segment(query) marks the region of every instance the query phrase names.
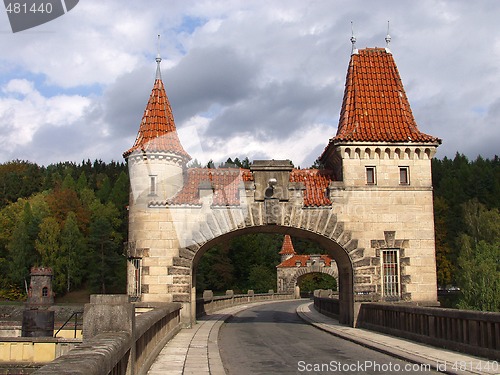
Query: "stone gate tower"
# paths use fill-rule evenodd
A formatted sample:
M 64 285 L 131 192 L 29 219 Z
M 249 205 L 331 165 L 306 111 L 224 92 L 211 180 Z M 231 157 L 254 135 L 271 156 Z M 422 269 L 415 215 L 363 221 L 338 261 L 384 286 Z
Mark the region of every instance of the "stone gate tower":
M 142 283 L 143 276 L 149 274 L 150 269 L 161 265 L 158 258 L 159 254 L 150 255 L 150 248 L 164 247 L 164 240 L 177 237 L 172 233 L 173 227 L 167 228 L 162 237 L 151 236 L 151 225 L 157 228 L 160 219 L 156 210 L 149 209 L 150 202 L 156 200 L 167 200 L 174 196 L 183 186 L 187 163 L 191 158 L 182 146 L 178 137 L 171 107 L 162 80 L 160 67 L 161 59 L 158 55 L 156 59 L 157 65 L 156 75 L 153 88 L 145 109 L 138 133 L 133 146 L 122 155 L 128 161 L 130 184 L 131 188 L 129 202 L 129 240 L 127 254 L 129 259 L 127 272 L 128 276 L 128 292 L 131 297 L 138 298 L 143 294 L 154 293 L 155 284 L 149 289 L 149 284 Z
M 254 161 L 250 169 L 232 168 L 217 169 L 186 168 L 189 156 L 180 143 L 169 103 L 161 77 L 159 57 L 156 78 L 134 145 L 123 154 L 129 165 L 131 188 L 129 211 L 128 276 L 129 295 L 141 301 L 180 302 L 184 304 L 182 319 L 187 325 L 195 320 L 196 268 L 204 253 L 212 246 L 242 234 L 262 232 L 288 234 L 313 240 L 326 250 L 337 266 L 341 323 L 355 324 L 359 304 L 364 301 L 403 301 L 436 304 L 437 296 L 431 170 L 431 161 L 441 140 L 420 131 L 412 114 L 392 53 L 387 48 L 369 48 L 358 50 L 353 48 L 348 70 L 338 129 L 320 157 L 321 169 L 296 169 L 289 160 Z
M 359 282 L 372 284 L 366 291 L 375 292 L 384 300 L 433 301 L 437 300 L 431 160 L 441 140 L 420 131 L 413 116 L 400 76 L 391 52 L 388 48 L 369 48 L 358 50 L 353 48 L 347 75 L 344 95 L 337 133 L 330 141 L 320 158 L 322 164 L 333 171 L 338 187 L 332 193 L 339 205 L 339 214 L 356 236 L 363 238 L 363 245 L 372 258 L 363 260 L 364 266 L 375 265 L 380 267 L 361 270 L 354 276 Z

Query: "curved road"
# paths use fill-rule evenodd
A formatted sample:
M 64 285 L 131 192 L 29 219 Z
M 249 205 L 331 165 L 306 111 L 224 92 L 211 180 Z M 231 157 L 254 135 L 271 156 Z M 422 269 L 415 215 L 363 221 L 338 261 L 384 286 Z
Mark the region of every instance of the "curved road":
M 302 321 L 295 312 L 297 307 L 306 300 L 295 300 L 254 306 L 235 315 L 222 325 L 219 334 L 218 343 L 222 360 L 227 373 L 231 375 L 286 374 L 431 374 L 436 373 L 419 365 L 408 363 L 339 338 L 318 329 Z

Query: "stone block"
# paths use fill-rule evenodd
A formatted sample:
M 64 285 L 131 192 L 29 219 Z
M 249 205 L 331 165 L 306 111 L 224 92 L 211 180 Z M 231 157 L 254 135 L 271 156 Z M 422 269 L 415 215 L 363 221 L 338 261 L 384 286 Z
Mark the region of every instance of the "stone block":
M 183 293 L 187 294 L 190 293 L 190 289 L 189 285 L 168 285 L 167 288 L 167 292 L 169 293 L 180 294 L 178 293 L 185 294 Z
M 214 296 L 212 290 L 204 290 L 203 293 L 203 299 L 206 300 L 212 300 Z
M 190 302 L 191 298 L 190 299 L 190 294 L 173 294 L 172 297 L 172 301 L 175 302 Z
M 133 331 L 135 324 L 135 307 L 129 301 L 127 295 L 90 295 L 90 303 L 86 304 L 84 308 L 83 327 L 83 334 L 84 342 L 101 333 L 110 332 L 125 332 L 133 336 Z

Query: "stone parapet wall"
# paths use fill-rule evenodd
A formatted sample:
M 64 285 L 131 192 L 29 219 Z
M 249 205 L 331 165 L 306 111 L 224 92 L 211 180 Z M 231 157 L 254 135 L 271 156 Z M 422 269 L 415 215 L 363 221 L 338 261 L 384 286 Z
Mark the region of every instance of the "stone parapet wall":
M 196 317 L 198 318 L 230 306 L 255 302 L 270 300 L 283 300 L 294 299 L 294 293 L 268 293 L 256 294 L 250 291 L 246 294 L 242 294 L 234 295 L 228 294 L 224 296 L 213 296 L 209 297 L 209 294 L 204 293 L 204 298 L 196 299 L 197 312 Z
M 135 315 L 135 305 L 129 303 L 126 296 L 108 295 L 100 296 L 91 296 L 91 303 L 86 306 L 84 320 L 84 342 L 72 350 L 36 371 L 35 374 L 105 375 L 111 373 L 116 374 L 139 375 L 146 374 L 152 363 L 167 341 L 173 337 L 181 329 L 180 316 L 181 304 L 144 304 L 138 305 L 143 312 Z

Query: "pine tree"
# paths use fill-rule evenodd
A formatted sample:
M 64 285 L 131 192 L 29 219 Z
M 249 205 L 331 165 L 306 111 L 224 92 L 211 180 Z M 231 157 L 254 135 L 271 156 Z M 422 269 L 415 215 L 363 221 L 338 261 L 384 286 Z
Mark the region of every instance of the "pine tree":
M 61 260 L 60 257 L 60 229 L 59 224 L 54 217 L 49 216 L 43 219 L 40 225 L 40 229 L 36 240 L 35 241 L 35 247 L 39 254 L 41 259 L 41 266 L 56 268 L 56 263 Z
M 65 261 L 64 263 L 65 285 L 66 292 L 69 292 L 73 288 L 80 286 L 85 272 L 85 263 L 87 256 L 86 251 L 85 240 L 78 227 L 77 218 L 73 212 L 70 212 L 65 222 L 64 227 L 61 232 L 61 253 L 64 257 Z
M 24 208 L 21 219 L 14 230 L 12 238 L 8 245 L 8 249 L 10 254 L 10 268 L 9 277 L 12 282 L 19 287 L 23 288 L 29 276 L 31 267 L 39 262 L 39 257 L 38 257 L 34 247 L 34 243 L 38 233 L 38 223 L 35 217 L 33 216 L 29 202 L 26 202 Z

